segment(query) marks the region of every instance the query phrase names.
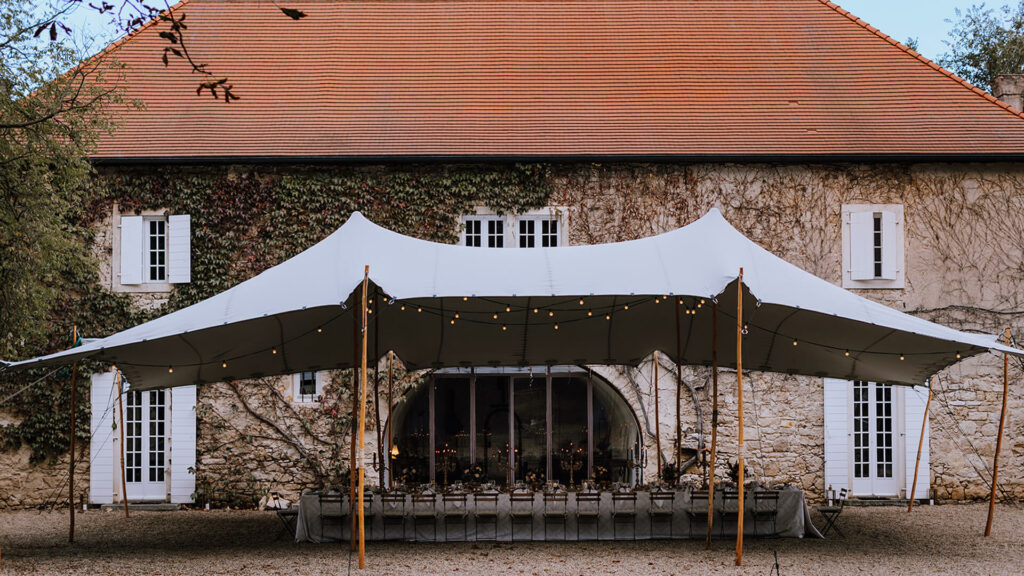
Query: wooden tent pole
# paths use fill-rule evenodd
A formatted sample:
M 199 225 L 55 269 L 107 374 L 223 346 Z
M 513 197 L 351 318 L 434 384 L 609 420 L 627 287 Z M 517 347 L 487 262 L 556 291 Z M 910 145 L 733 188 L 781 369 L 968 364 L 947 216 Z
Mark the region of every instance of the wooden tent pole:
M 735 562 L 736 566 L 742 566 L 743 525 L 744 515 L 744 429 L 742 375 L 742 337 L 743 321 L 742 317 L 743 309 L 743 269 L 740 267 L 737 290 L 737 330 L 736 358 L 738 413 L 738 509 L 736 555 Z
M 715 465 L 717 444 L 718 410 L 718 336 L 717 303 L 713 301 L 712 306 L 713 317 L 712 322 L 712 382 L 713 386 L 712 393 L 713 399 L 711 444 L 708 469 L 708 512 L 706 540 L 705 545 L 706 549 L 710 549 L 712 533 L 715 484 Z
M 660 435 L 660 420 L 659 405 L 658 382 L 659 371 L 658 368 L 658 351 L 655 350 L 653 356 L 653 389 L 654 408 L 655 424 L 654 429 L 655 437 L 656 461 L 657 481 L 661 482 L 662 476 L 662 465 Z
M 118 389 L 118 398 L 120 442 L 120 457 L 119 457 L 121 477 L 122 499 L 126 518 L 129 518 L 128 500 L 126 488 L 126 469 L 124 443 L 124 431 L 123 398 L 123 382 L 120 371 L 115 368 L 115 379 Z
M 388 450 L 384 457 L 387 458 L 387 470 L 388 486 L 389 490 L 393 488 L 393 471 L 391 468 L 391 450 L 394 445 L 393 440 L 393 423 L 392 419 L 393 409 L 393 351 L 388 351 L 388 388 L 387 392 L 388 406 L 388 419 L 387 423 L 388 435 L 388 443 L 387 441 Z
M 993 522 L 995 501 L 997 488 L 998 468 L 998 463 L 1004 429 L 1007 407 L 1009 371 L 1009 359 L 1008 354 L 1004 354 L 1004 382 L 1002 406 L 998 431 L 996 447 L 993 462 L 993 474 L 988 514 L 985 532 L 986 538 L 990 535 Z M 1008 325 L 1005 329 L 1005 342 L 1008 347 L 1010 344 L 1010 330 Z
M 367 397 L 367 330 L 367 290 L 369 265 L 364 268 L 364 278 L 362 286 L 362 315 L 361 328 L 362 326 L 360 377 L 360 408 L 358 425 L 359 453 L 358 483 L 357 492 L 358 501 L 359 561 L 359 569 L 365 569 L 365 536 L 364 513 L 364 483 L 365 468 L 364 464 L 366 403 Z
M 74 477 L 75 467 L 75 433 L 76 421 L 75 417 L 76 399 L 76 390 L 77 360 L 72 367 L 70 398 L 70 439 L 69 462 L 69 510 L 70 514 L 69 535 L 69 543 L 74 543 L 75 529 Z M 77 326 L 74 326 L 72 336 L 72 348 L 78 340 Z
M 925 407 L 916 459 L 912 486 L 911 487 L 910 498 L 907 512 L 910 513 L 913 508 L 916 491 L 917 480 L 926 426 L 932 393 L 937 378 L 933 375 L 928 390 L 928 395 Z
M 350 513 L 351 523 L 350 546 L 351 551 L 356 551 L 358 533 L 356 505 L 357 469 L 357 432 L 358 418 L 357 411 L 358 407 L 357 400 L 358 395 L 360 354 L 361 350 L 359 342 L 360 330 L 360 315 L 357 310 L 353 309 L 353 350 L 352 373 L 351 402 L 351 426 L 350 449 Z M 353 308 L 359 304 L 354 299 Z
M 675 440 L 676 446 L 675 454 L 676 472 L 677 477 L 673 481 L 677 481 L 683 472 L 680 468 L 682 463 L 681 452 L 681 445 L 682 441 L 681 430 L 681 389 L 682 385 L 681 370 L 682 363 L 680 322 L 678 305 L 673 305 L 675 319 L 676 335 L 676 395 L 675 406 L 676 428 Z
M 379 323 L 380 311 L 383 305 L 381 292 L 378 288 L 375 292 L 377 300 L 378 313 L 374 318 L 374 324 L 375 332 L 373 355 L 375 361 L 374 366 L 373 395 L 373 402 L 375 422 L 376 440 L 376 453 L 378 461 L 378 486 L 384 487 L 385 463 L 386 465 L 383 442 L 383 432 L 381 428 L 381 413 L 379 405 L 380 396 L 379 391 L 379 362 L 380 358 L 379 353 L 380 329 Z

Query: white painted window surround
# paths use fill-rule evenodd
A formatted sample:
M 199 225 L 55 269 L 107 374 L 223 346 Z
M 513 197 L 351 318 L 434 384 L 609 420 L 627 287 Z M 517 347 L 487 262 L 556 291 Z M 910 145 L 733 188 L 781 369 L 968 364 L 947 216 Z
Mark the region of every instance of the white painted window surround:
M 867 289 L 902 289 L 905 285 L 905 239 L 903 206 L 896 204 L 844 204 L 841 209 L 842 225 L 842 284 L 844 288 Z
M 164 471 L 161 487 L 147 486 L 145 495 L 141 497 L 140 486 L 128 485 L 129 498 L 168 501 L 175 503 L 192 503 L 196 477 L 190 470 L 196 463 L 196 386 L 186 386 L 163 391 L 165 424 Z M 122 501 L 121 479 L 120 418 L 114 372 L 93 374 L 90 391 L 91 409 L 91 426 L 89 502 L 93 504 L 108 504 Z M 148 454 L 143 453 L 143 479 L 148 481 Z M 127 392 L 123 397 L 126 420 L 129 420 Z M 141 434 L 149 434 L 149 424 L 144 422 L 140 430 Z M 144 411 L 139 413 L 145 421 L 150 415 Z
M 563 246 L 568 244 L 567 227 L 568 209 L 564 207 L 549 207 L 533 210 L 520 214 L 498 215 L 486 208 L 478 207 L 473 214 L 463 216 L 460 221 L 461 225 L 460 244 L 464 246 L 500 248 L 529 248 Z
M 295 403 L 311 403 L 318 402 L 323 392 L 325 384 L 328 379 L 328 373 L 319 372 L 308 372 L 296 373 L 292 375 L 292 390 L 291 401 Z M 310 393 L 309 384 L 312 384 L 312 393 Z M 310 382 L 310 375 L 312 375 L 312 382 Z M 306 383 L 306 390 L 302 389 Z
M 168 215 L 157 213 L 145 213 L 141 215 L 128 215 L 118 216 L 115 212 L 115 220 L 119 229 L 118 242 L 115 247 L 117 253 L 114 286 L 115 290 L 140 291 L 168 291 L 172 284 L 191 282 L 191 224 L 189 215 Z
M 914 468 L 928 388 L 893 386 L 892 404 L 893 408 L 893 460 L 895 488 L 883 481 L 879 483 L 855 478 L 854 455 L 854 383 L 846 380 L 825 378 L 824 383 L 824 427 L 825 489 L 831 487 L 837 491 L 843 488 L 850 489 L 853 496 L 894 496 L 909 497 L 913 482 Z M 926 424 L 915 498 L 928 498 L 930 486 L 929 428 Z M 873 402 L 869 407 L 871 416 L 875 414 L 876 406 Z M 877 472 L 877 468 L 872 468 L 871 473 Z

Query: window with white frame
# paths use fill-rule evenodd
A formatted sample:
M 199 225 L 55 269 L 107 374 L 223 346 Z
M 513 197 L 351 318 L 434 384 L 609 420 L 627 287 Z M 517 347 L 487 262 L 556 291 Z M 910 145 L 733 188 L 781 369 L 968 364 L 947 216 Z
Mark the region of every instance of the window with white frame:
M 167 230 L 167 222 L 165 218 L 156 218 L 146 218 L 144 222 L 146 238 L 144 259 L 145 263 L 144 282 L 166 282 Z
M 319 402 L 323 387 L 319 372 L 308 371 L 293 374 L 293 389 L 292 401 L 300 403 Z
M 191 226 L 189 215 L 170 215 L 154 213 L 133 216 L 121 216 L 118 223 L 120 230 L 118 247 L 119 257 L 115 257 L 115 288 L 133 290 L 169 290 L 171 284 L 190 282 Z
M 484 209 L 478 209 L 476 214 L 464 216 L 462 220 L 462 244 L 466 246 L 499 248 L 508 247 L 522 248 L 555 247 L 565 245 L 566 241 L 564 236 L 566 209 L 552 207 L 527 212 L 522 214 L 501 216 L 488 212 Z
M 843 278 L 843 287 L 871 289 L 903 288 L 905 284 L 904 222 L 902 205 L 884 205 L 852 204 L 842 206 Z

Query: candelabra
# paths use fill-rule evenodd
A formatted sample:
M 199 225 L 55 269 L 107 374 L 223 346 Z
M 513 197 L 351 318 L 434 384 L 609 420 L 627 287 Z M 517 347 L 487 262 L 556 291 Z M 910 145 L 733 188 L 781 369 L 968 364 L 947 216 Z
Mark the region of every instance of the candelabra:
M 560 450 L 559 466 L 564 470 L 569 472 L 569 487 L 574 486 L 574 473 L 578 471 L 582 468 L 583 460 L 583 448 L 575 447 L 573 442 L 569 442 L 569 448 Z
M 642 446 L 635 442 L 634 450 L 630 452 L 628 459 L 628 466 L 636 472 L 637 484 L 643 484 L 643 480 L 644 470 L 647 465 L 647 451 L 646 447 Z
M 509 455 L 510 447 L 507 443 L 504 449 L 499 448 L 495 450 L 495 455 L 496 465 L 499 471 L 505 473 L 508 485 L 512 486 L 512 469 Z
M 437 457 L 436 466 L 443 472 L 443 485 L 448 486 L 448 473 L 452 472 L 456 469 L 457 461 L 456 450 L 449 447 L 447 443 L 442 448 L 435 451 Z

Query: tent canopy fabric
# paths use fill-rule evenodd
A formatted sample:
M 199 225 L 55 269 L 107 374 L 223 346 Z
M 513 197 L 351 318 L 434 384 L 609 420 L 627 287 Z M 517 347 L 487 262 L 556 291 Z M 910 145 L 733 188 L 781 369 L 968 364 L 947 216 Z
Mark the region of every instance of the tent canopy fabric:
M 962 332 L 902 313 L 854 294 L 802 270 L 769 253 L 734 229 L 716 208 L 692 224 L 661 235 L 612 244 L 526 249 L 492 249 L 441 244 L 415 239 L 381 228 L 357 213 L 327 238 L 295 257 L 209 299 L 154 320 L 70 350 L 7 365 L 8 370 L 61 364 L 88 357 L 116 364 L 137 390 L 351 367 L 356 356 L 358 291 L 367 265 L 371 281 L 369 335 L 372 356 L 391 349 L 411 369 L 453 366 L 587 364 L 637 364 L 657 349 L 683 364 L 711 365 L 712 306 L 717 302 L 719 329 L 718 355 L 720 367 L 734 367 L 738 275 L 742 267 L 744 322 L 743 366 L 747 369 L 914 385 L 961 359 L 992 350 L 1024 356 L 1024 351 L 1001 345 L 995 336 Z

